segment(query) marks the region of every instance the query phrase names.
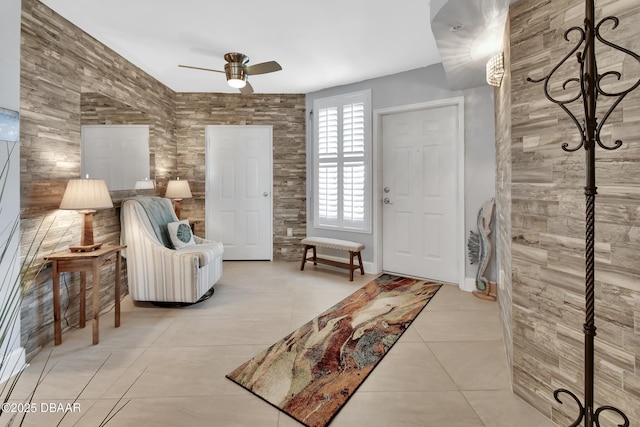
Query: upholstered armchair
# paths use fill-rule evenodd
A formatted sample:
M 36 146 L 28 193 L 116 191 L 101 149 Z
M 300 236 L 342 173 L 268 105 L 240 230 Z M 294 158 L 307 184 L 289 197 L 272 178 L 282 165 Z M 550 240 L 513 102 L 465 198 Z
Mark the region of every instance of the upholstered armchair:
M 192 235 L 187 221 L 179 221 L 174 212 L 169 199 L 159 197 L 139 196 L 123 201 L 121 209 L 121 243 L 128 247 L 122 252 L 127 261 L 128 284 L 133 300 L 137 301 L 195 303 L 208 294 L 214 284 L 222 277 L 223 269 L 222 265 L 223 243 L 206 240 Z

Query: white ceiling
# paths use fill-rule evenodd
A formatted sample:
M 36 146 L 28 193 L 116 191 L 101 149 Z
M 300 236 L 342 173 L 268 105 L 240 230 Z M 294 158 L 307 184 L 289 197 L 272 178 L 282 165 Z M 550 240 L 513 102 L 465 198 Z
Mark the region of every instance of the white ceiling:
M 432 30 L 436 38 L 446 75 L 449 89 L 456 90 L 480 86 L 486 84 L 486 65 L 489 59 L 501 50 L 505 24 L 510 4 L 517 0 L 482 0 L 478 1 L 462 0 L 433 0 L 432 4 L 439 2 L 443 3 L 442 7 L 432 11 Z
M 305 93 L 436 64 L 442 61 L 431 26 L 431 1 L 439 11 L 446 2 L 473 2 L 508 4 L 509 0 L 327 0 L 310 2 L 298 0 L 246 0 L 239 2 L 224 2 L 217 0 L 39 0 L 55 11 L 175 91 L 180 92 L 211 92 L 236 93 L 237 89 L 228 87 L 223 74 L 179 68 L 179 64 L 224 70 L 224 53 L 235 51 L 243 53 L 250 57 L 249 65 L 272 60 L 278 61 L 284 70 L 275 73 L 251 76 L 249 80 L 257 93 Z M 456 14 L 448 9 L 447 20 Z

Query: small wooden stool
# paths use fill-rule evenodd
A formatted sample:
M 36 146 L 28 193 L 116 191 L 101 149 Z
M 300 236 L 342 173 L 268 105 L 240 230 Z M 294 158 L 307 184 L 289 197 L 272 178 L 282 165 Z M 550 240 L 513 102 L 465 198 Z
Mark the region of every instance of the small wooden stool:
M 300 271 L 303 271 L 306 261 L 312 261 L 316 266 L 318 263 L 346 269 L 350 270 L 350 281 L 353 281 L 353 271 L 360 268 L 361 275 L 365 275 L 361 255 L 361 251 L 365 248 L 364 244 L 348 241 L 330 238 L 314 237 L 307 237 L 300 242 L 305 245 Z M 341 250 L 348 251 L 350 260 L 348 264 L 341 262 L 317 257 L 316 247 L 323 247 Z M 308 249 L 313 249 L 313 257 L 307 257 Z M 358 265 L 354 265 L 354 258 L 356 255 L 358 259 Z

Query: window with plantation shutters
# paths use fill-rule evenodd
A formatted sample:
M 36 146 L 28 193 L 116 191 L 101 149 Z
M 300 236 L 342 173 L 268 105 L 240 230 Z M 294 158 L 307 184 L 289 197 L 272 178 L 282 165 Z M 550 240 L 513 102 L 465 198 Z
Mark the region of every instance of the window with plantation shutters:
M 314 123 L 314 176 L 315 180 L 314 205 L 314 227 L 330 228 L 366 232 L 370 232 L 370 158 L 371 154 L 370 91 L 364 91 L 345 95 L 315 100 L 313 109 Z

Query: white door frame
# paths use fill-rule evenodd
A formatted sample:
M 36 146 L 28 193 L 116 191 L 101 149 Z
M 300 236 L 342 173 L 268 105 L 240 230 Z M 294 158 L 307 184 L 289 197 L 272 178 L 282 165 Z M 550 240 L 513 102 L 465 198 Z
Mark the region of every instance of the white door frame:
M 245 129 L 249 127 L 254 128 L 259 128 L 268 129 L 270 135 L 269 144 L 269 152 L 273 154 L 273 127 L 272 125 L 205 125 L 205 222 L 208 215 L 212 210 L 213 201 L 209 195 L 211 191 L 209 187 L 208 170 L 211 153 L 209 151 L 209 143 L 210 129 L 215 128 L 241 128 Z M 273 155 L 269 156 L 269 181 L 268 185 L 269 199 L 269 234 L 270 244 L 269 261 L 273 261 L 273 188 Z M 205 230 L 208 230 L 208 228 L 205 223 Z M 209 238 L 206 233 L 204 237 Z
M 373 169 L 373 196 L 374 240 L 374 271 L 382 271 L 382 179 L 383 175 L 382 166 L 382 117 L 389 114 L 449 106 L 456 106 L 458 110 L 458 139 L 456 147 L 457 167 L 457 186 L 456 233 L 455 239 L 456 244 L 458 279 L 457 285 L 462 289 L 464 288 L 466 273 L 465 274 L 466 251 L 465 228 L 465 145 L 464 122 L 464 96 L 439 100 L 374 110 L 373 119 L 373 152 L 375 156 L 373 163 L 377 166 Z

